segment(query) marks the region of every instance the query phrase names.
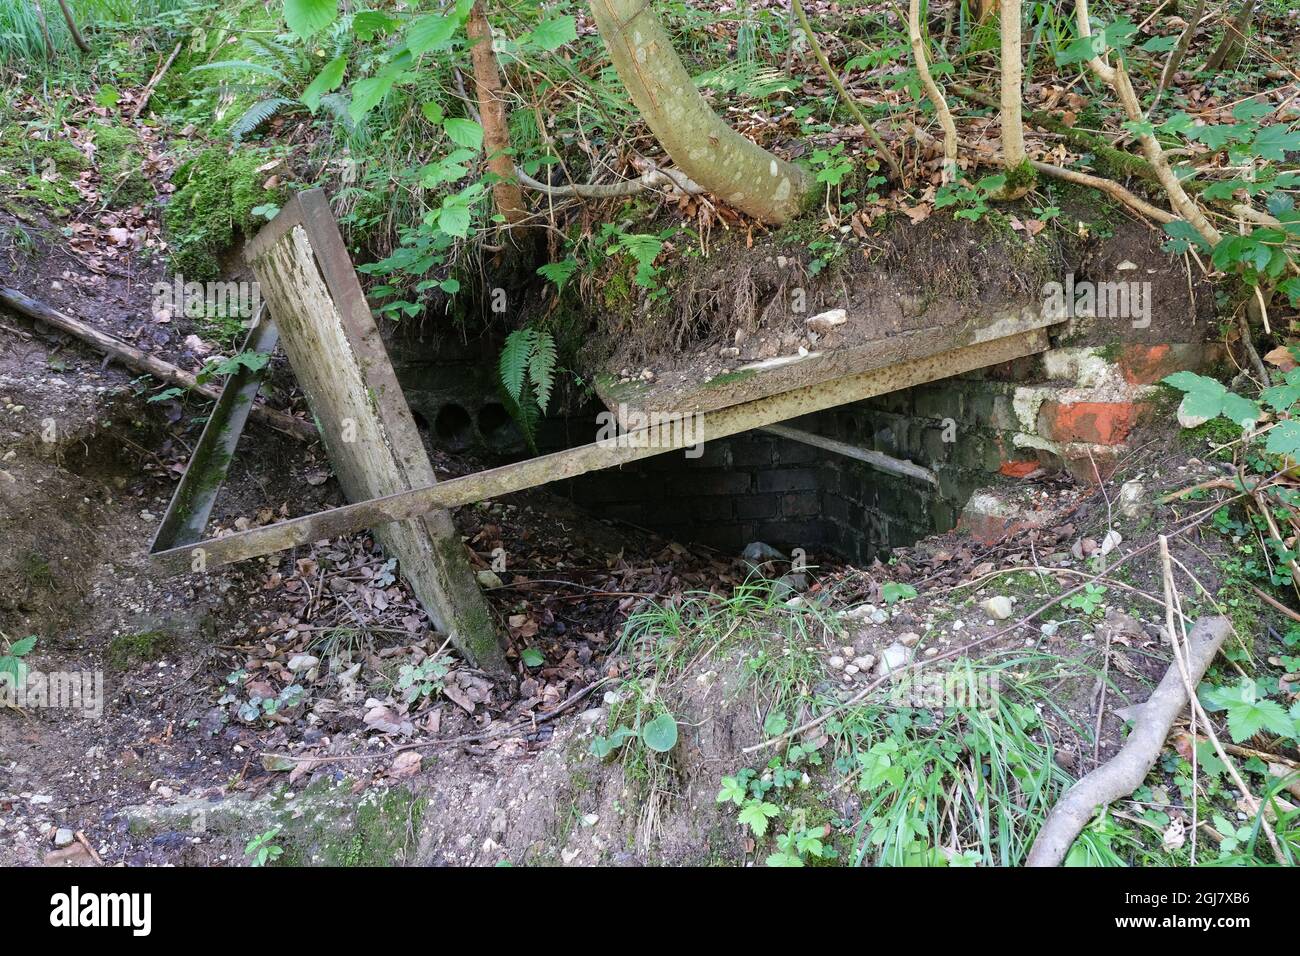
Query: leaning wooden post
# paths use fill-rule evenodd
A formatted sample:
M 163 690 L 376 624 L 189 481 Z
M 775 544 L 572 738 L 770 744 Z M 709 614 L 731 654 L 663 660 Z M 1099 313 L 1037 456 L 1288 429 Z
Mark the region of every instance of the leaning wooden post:
M 434 485 L 434 473 L 323 191 L 313 190 L 297 195 L 249 244 L 246 254 L 281 336 L 282 344 L 316 418 L 340 484 L 352 503 Z M 437 510 L 373 529 L 388 554 L 398 558 L 401 573 L 433 621 L 472 664 L 498 676 L 508 671 L 504 642 L 466 559 L 464 547 L 446 510 Z

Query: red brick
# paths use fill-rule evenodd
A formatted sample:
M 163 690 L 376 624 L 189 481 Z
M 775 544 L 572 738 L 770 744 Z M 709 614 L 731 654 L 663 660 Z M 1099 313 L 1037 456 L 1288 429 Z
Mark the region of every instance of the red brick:
M 1151 345 L 1135 344 L 1124 347 L 1119 354 L 1117 362 L 1126 381 L 1131 384 L 1150 385 L 1158 382 L 1168 375 L 1181 370 L 1200 370 L 1211 364 L 1215 357 L 1215 347 L 1196 343 Z
M 1041 464 L 1036 460 L 1004 460 L 999 467 L 999 472 L 1007 477 L 1020 478 L 1039 469 Z
M 1038 418 L 1038 431 L 1041 436 L 1060 443 L 1079 442 L 1107 445 L 1120 444 L 1128 437 L 1137 421 L 1140 406 L 1131 402 L 1084 402 L 1065 404 L 1047 400 L 1040 408 Z

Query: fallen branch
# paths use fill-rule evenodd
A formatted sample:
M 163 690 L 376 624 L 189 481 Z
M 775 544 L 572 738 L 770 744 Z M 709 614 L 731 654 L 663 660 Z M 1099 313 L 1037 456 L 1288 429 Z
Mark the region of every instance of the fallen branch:
M 1119 752 L 1104 764 L 1077 781 L 1055 806 L 1034 841 L 1024 865 L 1033 867 L 1060 866 L 1077 837 L 1099 808 L 1130 794 L 1140 785 L 1158 758 L 1174 721 L 1189 703 L 1189 696 L 1176 661 L 1170 665 L 1161 681 L 1137 715 L 1134 728 Z M 1230 631 L 1230 622 L 1225 616 L 1200 619 L 1190 634 L 1186 664 L 1193 686 L 1200 681 Z
M 665 170 L 651 165 L 639 178 L 611 184 L 577 184 L 553 185 L 541 182 L 529 176 L 520 168 L 516 166 L 515 173 L 521 185 L 553 197 L 573 197 L 587 199 L 619 198 L 635 195 L 647 190 L 663 187 L 675 187 L 690 195 L 702 194 L 704 190 L 690 178 L 674 170 Z
M 136 120 L 148 104 L 155 88 L 167 73 L 181 50 L 183 41 L 178 41 L 168 58 L 147 84 L 135 106 L 129 115 L 131 121 Z
M 190 390 L 214 400 L 220 398 L 220 391 L 208 385 L 199 383 L 194 375 L 67 315 L 12 288 L 0 287 L 0 303 L 32 319 L 42 322 L 91 346 L 137 371 L 144 372 L 163 382 Z M 313 424 L 281 412 L 255 405 L 250 413 L 252 417 L 282 433 L 299 440 L 316 441 L 317 434 Z
M 1140 214 L 1162 224 L 1174 221 L 1177 217 L 1166 211 L 1150 204 L 1140 198 L 1115 181 L 1068 169 L 1039 161 L 1031 161 L 1036 170 L 1048 176 L 1099 190 L 1111 196 Z

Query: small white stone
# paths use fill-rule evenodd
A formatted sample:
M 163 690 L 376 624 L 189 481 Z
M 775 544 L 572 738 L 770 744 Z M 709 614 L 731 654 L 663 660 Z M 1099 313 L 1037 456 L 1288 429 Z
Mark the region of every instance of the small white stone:
M 1010 617 L 1013 611 L 1013 605 L 1009 598 L 999 595 L 985 601 L 982 606 L 990 618 L 996 621 L 1005 620 Z

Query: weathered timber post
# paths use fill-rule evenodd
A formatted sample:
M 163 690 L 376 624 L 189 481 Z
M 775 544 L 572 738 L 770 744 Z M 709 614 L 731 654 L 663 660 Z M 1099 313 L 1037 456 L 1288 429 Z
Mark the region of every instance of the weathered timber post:
M 359 502 L 435 484 L 436 478 L 323 191 L 313 190 L 298 194 L 249 244 L 245 253 L 280 333 L 282 344 L 316 418 L 340 484 L 350 501 Z M 508 672 L 504 643 L 473 574 L 448 512 L 436 509 L 424 515 L 375 527 L 375 535 L 390 556 L 398 557 L 401 573 L 435 624 L 472 665 L 499 676 Z

